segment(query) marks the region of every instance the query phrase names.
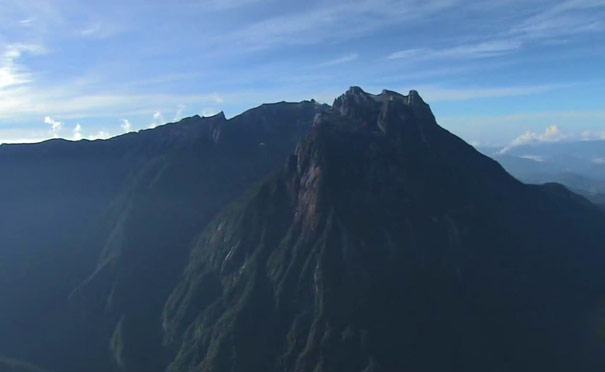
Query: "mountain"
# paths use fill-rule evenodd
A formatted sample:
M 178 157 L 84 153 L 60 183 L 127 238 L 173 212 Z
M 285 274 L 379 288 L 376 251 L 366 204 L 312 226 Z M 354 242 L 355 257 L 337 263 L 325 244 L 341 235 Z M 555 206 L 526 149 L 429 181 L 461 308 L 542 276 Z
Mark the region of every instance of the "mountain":
M 604 272 L 605 212 L 559 184 L 525 185 L 510 175 L 499 165 L 438 125 L 427 103 L 413 90 L 407 95 L 386 91 L 374 96 L 354 86 L 329 106 L 310 101 L 262 105 L 229 120 L 222 114 L 207 118 L 191 117 L 175 123 L 102 141 L 53 140 L 33 145 L 0 145 L 0 170 L 5 176 L 0 188 L 0 253 L 0 356 L 0 367 L 61 372 L 310 371 L 515 371 L 519 370 L 600 371 L 605 367 L 605 276 Z
M 109 371 L 115 364 L 148 362 L 157 363 L 155 357 L 160 355 L 129 351 L 139 343 L 153 351 L 155 330 L 159 328 L 159 315 L 171 284 L 183 269 L 187 255 L 187 242 L 215 212 L 248 187 L 279 167 L 302 135 L 308 131 L 315 115 L 326 107 L 313 102 L 265 104 L 227 121 L 222 114 L 207 118 L 194 117 L 153 129 L 128 134 L 105 141 L 73 141 L 55 140 L 33 145 L 0 145 L 0 170 L 6 177 L 0 188 L 0 202 L 5 208 L 0 209 L 0 238 L 0 287 L 3 291 L 0 302 L 0 352 L 20 360 L 28 360 L 58 371 Z M 123 348 L 110 347 L 110 339 L 117 345 L 121 337 L 130 338 L 135 327 L 134 340 Z M 138 370 L 152 371 L 158 369 L 145 366 Z
M 493 371 L 568 370 L 600 371 L 604 366 L 605 287 L 604 269 L 605 215 L 593 205 L 558 184 L 525 185 L 510 176 L 501 166 L 437 125 L 428 105 L 413 90 L 406 96 L 387 91 L 375 96 L 353 87 L 334 102 L 333 108 L 317 118 L 311 133 L 299 143 L 287 166 L 223 213 L 203 231 L 193 249 L 185 273 L 167 301 L 163 316 L 166 342 L 177 354 L 168 371 Z

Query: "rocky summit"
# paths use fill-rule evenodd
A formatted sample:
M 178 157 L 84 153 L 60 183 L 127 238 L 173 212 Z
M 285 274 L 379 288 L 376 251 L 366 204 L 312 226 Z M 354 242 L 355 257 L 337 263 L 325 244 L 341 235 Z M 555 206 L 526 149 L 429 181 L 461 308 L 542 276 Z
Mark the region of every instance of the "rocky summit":
M 48 231 L 44 240 L 21 239 L 19 225 L 1 230 L 5 241 L 22 244 L 20 256 L 1 248 L 3 268 L 2 287 L 17 283 L 41 299 L 15 295 L 9 309 L 0 309 L 2 332 L 21 343 L 0 342 L 0 354 L 56 371 L 202 372 L 410 372 L 601 371 L 605 368 L 605 215 L 602 210 L 558 184 L 526 185 L 513 178 L 497 163 L 438 125 L 430 108 L 415 90 L 405 95 L 385 90 L 375 96 L 353 86 L 330 106 L 311 103 L 264 105 L 234 118 L 190 118 L 184 122 L 102 142 L 66 143 L 56 141 L 24 147 L 0 147 L 0 167 L 8 168 L 17 152 L 29 171 L 6 181 L 2 187 L 17 190 L 24 201 L 38 178 L 48 177 L 48 168 L 38 168 L 38 155 L 62 160 L 52 163 L 88 204 L 73 201 L 57 210 L 75 222 L 84 214 L 96 217 L 75 236 Z M 113 175 L 101 185 L 86 183 L 96 175 L 71 173 L 70 152 L 88 153 Z M 59 259 L 38 261 L 30 278 L 22 273 L 32 257 L 52 257 L 59 243 L 65 248 Z M 62 273 L 50 296 L 36 289 L 40 279 L 53 276 Z M 15 203 L 25 221 L 40 207 Z M 97 188 L 101 199 L 85 198 Z M 49 207 L 57 191 L 49 189 Z
M 353 87 L 335 101 L 331 109 L 317 115 L 310 133 L 299 144 L 283 169 L 208 225 L 195 245 L 183 277 L 167 301 L 163 317 L 166 343 L 178 351 L 169 371 L 463 371 L 597 370 L 604 362 L 597 326 L 603 313 L 604 276 L 602 268 L 605 218 L 597 208 L 558 185 L 526 186 L 508 175 L 498 164 L 437 125 L 428 105 L 413 90 L 406 96 L 387 91 L 375 96 Z

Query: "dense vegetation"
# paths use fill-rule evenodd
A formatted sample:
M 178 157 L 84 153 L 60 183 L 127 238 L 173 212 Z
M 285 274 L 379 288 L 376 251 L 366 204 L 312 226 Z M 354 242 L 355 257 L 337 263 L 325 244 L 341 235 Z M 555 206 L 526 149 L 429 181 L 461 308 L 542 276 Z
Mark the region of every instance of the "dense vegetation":
M 9 176 L 0 186 L 1 209 L 0 286 L 4 291 L 0 302 L 0 353 L 60 372 L 249 371 L 515 371 L 519 370 L 600 371 L 605 367 L 603 325 L 605 321 L 605 214 L 591 203 L 558 184 L 526 185 L 513 178 L 499 165 L 438 125 L 429 107 L 414 90 L 405 96 L 387 90 L 375 96 L 353 87 L 328 107 L 314 102 L 267 104 L 228 120 L 221 114 L 210 118 L 193 117 L 177 123 L 104 141 L 71 142 L 56 140 L 34 145 L 0 146 L 0 172 Z M 0 368 L 26 368 L 25 364 L 2 359 Z

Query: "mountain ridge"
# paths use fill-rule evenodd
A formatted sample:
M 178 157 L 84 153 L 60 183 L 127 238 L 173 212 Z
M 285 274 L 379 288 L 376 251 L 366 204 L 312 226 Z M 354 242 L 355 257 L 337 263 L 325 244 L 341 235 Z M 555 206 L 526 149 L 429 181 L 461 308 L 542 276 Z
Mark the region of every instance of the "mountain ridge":
M 0 147 L 0 170 L 11 177 L 0 186 L 0 196 L 5 207 L 0 213 L 0 218 L 6 222 L 0 228 L 4 243 L 0 250 L 0 285 L 7 290 L 4 295 L 8 305 L 1 309 L 0 332 L 14 336 L 0 340 L 0 350 L 17 359 L 28 360 L 60 371 L 90 369 L 92 365 L 104 372 L 114 367 L 107 340 L 116 324 L 106 319 L 103 302 L 112 291 L 93 293 L 90 304 L 76 301 L 83 282 L 87 283 L 105 257 L 115 256 L 120 263 L 124 258 L 123 244 L 143 248 L 145 221 L 153 221 L 154 212 L 146 208 L 155 203 L 178 215 L 180 205 L 182 211 L 197 212 L 187 202 L 186 197 L 176 195 L 174 191 L 199 199 L 194 189 L 197 184 L 214 190 L 200 195 L 207 200 L 199 217 L 189 218 L 190 222 L 204 220 L 224 202 L 244 188 L 253 180 L 278 166 L 299 136 L 309 128 L 316 111 L 324 107 L 308 101 L 258 107 L 225 121 L 222 115 L 206 118 L 191 117 L 180 122 L 137 133 L 131 133 L 104 141 L 84 142 L 52 141 L 34 145 L 9 145 Z M 224 186 L 204 181 L 203 174 L 223 176 Z M 110 237 L 132 236 L 137 230 L 141 241 L 114 240 Z M 126 227 L 123 233 L 116 234 L 114 230 Z M 125 206 L 132 201 L 136 209 Z M 166 226 L 179 222 L 168 220 Z M 142 258 L 147 254 L 139 249 Z M 161 232 L 161 224 L 154 231 Z M 23 277 L 27 271 L 33 274 Z
M 29 282 L 15 288 L 44 297 L 35 301 L 15 297 L 14 312 L 24 308 L 39 311 L 30 318 L 0 308 L 0 320 L 19 320 L 14 326 L 0 323 L 0 329 L 18 342 L 0 342 L 0 352 L 53 370 L 106 372 L 257 371 L 492 371 L 543 369 L 597 371 L 605 363 L 599 350 L 605 343 L 598 324 L 605 324 L 605 282 L 602 272 L 605 213 L 560 185 L 529 186 L 519 182 L 494 161 L 438 125 L 432 111 L 415 90 L 406 95 L 386 90 L 374 95 L 353 86 L 329 106 L 313 102 L 265 104 L 227 120 L 222 114 L 208 119 L 193 116 L 180 123 L 97 142 L 69 143 L 69 150 L 52 154 L 47 148 L 65 147 L 63 141 L 40 145 L 46 151 L 20 158 L 23 173 L 1 186 L 0 195 L 13 195 L 15 209 L 25 218 L 42 207 L 24 201 L 43 189 L 49 216 L 58 208 L 74 230 L 44 232 L 45 246 L 33 235 L 27 245 L 20 234 L 2 226 L 0 232 L 22 246 L 25 257 L 10 256 L 0 248 L 0 258 L 19 269 L 44 253 L 53 260 L 38 263 Z M 23 150 L 16 146 L 7 151 L 0 147 L 0 171 L 19 169 L 6 154 Z M 0 286 L 18 283 L 18 270 L 0 266 Z M 84 154 L 94 167 L 73 159 L 77 145 L 87 149 L 94 144 L 95 150 Z M 86 210 L 79 202 L 63 203 L 66 187 L 76 198 L 91 197 Z M 49 298 L 35 288 L 56 277 Z M 92 222 L 94 231 L 80 235 L 80 219 Z M 14 224 L 15 229 L 39 231 L 39 226 Z M 68 258 L 55 257 L 58 246 Z M 57 316 L 43 312 L 55 307 Z M 108 169 L 104 181 L 97 175 Z
M 529 370 L 540 366 L 563 371 L 572 366 L 589 369 L 604 362 L 594 348 L 588 357 L 577 345 L 557 337 L 557 327 L 576 332 L 574 309 L 552 294 L 539 294 L 556 282 L 559 295 L 581 307 L 598 308 L 604 284 L 584 285 L 583 280 L 599 278 L 600 266 L 586 257 L 602 258 L 603 213 L 559 185 L 525 186 L 506 173 L 503 168 L 436 124 L 427 111 L 414 111 L 401 95 L 398 102 L 376 99 L 353 87 L 316 120 L 310 134 L 303 138 L 284 170 L 259 187 L 257 192 L 208 225 L 196 244 L 184 275 L 167 302 L 163 316 L 167 342 L 179 350 L 169 370 L 292 371 L 366 371 L 423 370 L 479 371 L 495 365 L 502 370 Z M 573 209 L 586 225 L 574 225 L 571 232 L 558 233 L 560 241 L 543 235 L 547 228 L 534 220 L 543 213 L 552 224 L 561 227 L 574 221 L 558 215 L 557 208 Z M 576 258 L 566 245 L 569 241 L 585 245 L 586 252 Z M 563 352 L 560 343 L 566 345 L 569 357 L 556 357 Z M 585 342 L 586 335 L 569 337 Z M 580 274 L 577 267 L 585 267 L 587 274 Z M 529 329 L 545 328 L 534 334 Z M 565 324 L 558 326 L 553 316 Z

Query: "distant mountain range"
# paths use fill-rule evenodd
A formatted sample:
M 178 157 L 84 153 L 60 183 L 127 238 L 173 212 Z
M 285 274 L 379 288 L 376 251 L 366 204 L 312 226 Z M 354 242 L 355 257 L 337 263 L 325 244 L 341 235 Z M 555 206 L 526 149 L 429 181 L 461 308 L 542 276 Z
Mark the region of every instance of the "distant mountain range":
M 513 147 L 509 149 L 495 148 L 479 148 L 479 150 L 497 160 L 512 174 L 524 182 L 542 184 L 540 183 L 555 182 L 560 183 L 585 196 L 598 204 L 605 205 L 605 140 L 593 140 L 591 141 L 567 142 L 545 142 Z
M 438 125 L 429 107 L 414 90 L 407 95 L 386 91 L 374 96 L 354 86 L 328 106 L 311 101 L 262 105 L 229 120 L 221 114 L 206 118 L 195 116 L 176 123 L 107 140 L 73 142 L 53 140 L 37 144 L 0 146 L 0 204 L 0 289 L 0 356 L 0 369 L 64 372 L 291 371 L 601 371 L 605 366 L 605 212 L 559 184 L 526 185 L 511 176 L 497 163 Z

